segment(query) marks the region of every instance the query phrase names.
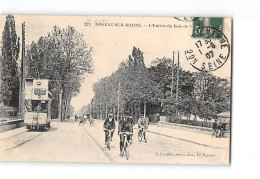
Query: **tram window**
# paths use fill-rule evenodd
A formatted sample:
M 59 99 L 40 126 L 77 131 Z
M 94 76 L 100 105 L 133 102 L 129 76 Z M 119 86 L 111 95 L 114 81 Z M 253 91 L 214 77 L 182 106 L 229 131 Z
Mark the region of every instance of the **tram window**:
M 33 80 L 31 80 L 27 79 L 26 82 L 26 86 L 32 86 L 33 84 Z
M 33 112 L 42 112 L 47 113 L 48 105 L 48 101 L 34 100 L 32 100 L 32 108 Z

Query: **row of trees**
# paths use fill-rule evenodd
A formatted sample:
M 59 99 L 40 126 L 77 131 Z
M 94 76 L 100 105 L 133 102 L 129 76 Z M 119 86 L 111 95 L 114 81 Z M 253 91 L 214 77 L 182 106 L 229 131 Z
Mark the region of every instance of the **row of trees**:
M 52 108 L 53 111 L 52 114 L 56 119 L 60 113 L 62 121 L 69 115 L 73 115 L 73 108 L 70 104 L 72 97 L 77 95 L 79 93 L 81 84 L 84 79 L 84 74 L 93 72 L 92 57 L 92 48 L 87 44 L 83 38 L 83 34 L 77 32 L 74 27 L 70 26 L 64 29 L 55 26 L 52 30 L 48 35 L 44 37 L 40 37 L 38 41 L 33 43 L 27 47 L 26 54 L 26 65 L 27 77 L 45 79 L 49 79 L 51 82 L 51 91 L 53 95 Z M 60 99 L 62 102 L 60 105 Z M 58 115 L 58 110 L 60 112 Z
M 92 107 L 95 113 L 102 117 L 106 116 L 108 112 L 112 112 L 115 114 L 120 115 L 126 113 L 130 113 L 136 116 L 140 115 L 141 111 L 146 110 L 146 104 L 158 104 L 160 97 L 160 93 L 159 86 L 156 82 L 149 79 L 149 72 L 144 63 L 143 51 L 142 53 L 139 49 L 134 47 L 131 55 L 129 55 L 128 59 L 122 62 L 119 67 L 117 71 L 108 77 L 103 78 L 99 82 L 94 84 L 93 89 L 95 93 L 92 103 Z
M 72 115 L 74 109 L 70 104 L 72 97 L 79 93 L 81 84 L 84 79 L 84 74 L 93 72 L 92 57 L 92 47 L 87 44 L 84 39 L 83 34 L 79 33 L 74 27 L 70 26 L 63 29 L 55 26 L 47 36 L 40 37 L 38 41 L 33 41 L 30 45 L 26 47 L 25 66 L 25 74 L 26 78 L 48 79 L 51 83 L 51 87 L 50 89 L 53 95 L 52 104 L 52 117 L 58 117 L 59 114 L 63 121 L 68 115 Z M 16 33 L 15 26 L 15 21 L 13 15 L 7 15 L 4 30 L 2 34 L 2 57 L 0 57 L 1 63 L 1 94 L 4 105 L 16 107 L 17 108 L 19 104 L 19 88 L 20 84 L 19 79 L 21 75 L 19 67 L 21 66 L 19 59 L 20 47 L 19 38 Z
M 206 120 L 214 118 L 219 113 L 229 111 L 230 103 L 230 89 L 229 80 L 214 76 L 209 72 L 197 72 L 193 73 L 185 70 L 173 63 L 172 59 L 167 58 L 155 59 L 149 68 L 145 67 L 143 53 L 139 48 L 134 47 L 131 55 L 129 55 L 128 59 L 122 62 L 119 67 L 118 70 L 111 75 L 102 79 L 98 82 L 94 84 L 93 88 L 95 95 L 91 103 L 91 107 L 94 117 L 104 117 L 111 112 L 117 115 L 128 113 L 132 114 L 137 118 L 142 113 L 145 115 L 149 115 L 159 113 L 176 118 L 181 118 L 181 116 L 185 116 L 190 120 L 191 115 L 198 116 Z M 177 70 L 178 72 L 178 95 L 176 99 L 177 89 Z

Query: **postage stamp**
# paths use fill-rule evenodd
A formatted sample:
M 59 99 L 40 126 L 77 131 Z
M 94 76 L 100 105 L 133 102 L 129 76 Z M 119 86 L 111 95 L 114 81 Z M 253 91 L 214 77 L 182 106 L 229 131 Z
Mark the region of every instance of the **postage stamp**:
M 211 38 L 221 38 L 222 36 L 222 34 L 218 32 L 223 32 L 223 18 L 216 18 L 202 17 L 200 18 L 194 19 L 193 22 L 192 36 L 196 38 L 202 38 L 206 36 L 210 37 Z M 208 29 L 203 27 L 213 27 L 213 28 L 219 30 L 212 33 L 208 33 L 206 30 Z M 219 34 L 216 34 L 217 33 Z

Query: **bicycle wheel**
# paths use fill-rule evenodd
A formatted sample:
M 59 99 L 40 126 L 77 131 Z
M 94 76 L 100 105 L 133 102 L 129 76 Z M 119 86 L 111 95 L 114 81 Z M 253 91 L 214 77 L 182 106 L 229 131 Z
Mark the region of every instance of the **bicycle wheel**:
M 141 142 L 143 137 L 143 134 L 141 130 L 138 132 L 138 138 L 139 142 Z
M 145 143 L 147 143 L 147 134 L 144 130 L 144 135 Z
M 126 158 L 128 161 L 129 157 L 129 146 L 130 145 L 126 144 L 125 149 Z
M 109 151 L 110 149 L 110 136 L 108 136 L 107 139 L 107 147 Z

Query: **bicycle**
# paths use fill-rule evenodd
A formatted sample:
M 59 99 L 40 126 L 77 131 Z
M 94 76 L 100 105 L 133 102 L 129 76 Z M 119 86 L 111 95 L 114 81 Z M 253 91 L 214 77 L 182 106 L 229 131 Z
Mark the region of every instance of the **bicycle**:
M 94 121 L 95 120 L 91 119 L 89 121 L 89 127 L 92 127 L 94 125 Z
M 144 139 L 147 144 L 147 139 L 146 132 L 143 125 L 141 127 L 140 125 L 140 130 L 138 132 L 138 139 L 140 143 L 144 137 Z
M 123 145 L 124 144 L 123 149 L 122 153 L 123 152 L 122 156 L 124 156 L 124 153 L 126 155 L 126 159 L 129 160 L 130 152 L 129 154 L 129 149 L 131 144 L 130 139 L 131 141 L 131 135 L 133 135 L 133 133 L 131 132 L 122 132 L 120 133 L 124 135 L 124 141 Z M 129 135 L 129 140 L 127 140 L 128 138 Z
M 222 130 L 220 129 L 214 129 L 212 133 L 212 137 L 216 136 L 214 137 L 218 138 L 221 138 L 222 136 Z
M 105 141 L 107 141 L 106 145 L 108 149 L 109 151 L 111 146 L 111 144 L 110 146 L 111 140 L 111 135 L 112 131 L 116 130 L 114 129 L 110 130 L 108 129 L 104 129 L 104 131 L 108 131 L 108 135 L 106 137 L 107 140 Z M 105 134 L 106 136 L 106 133 Z

